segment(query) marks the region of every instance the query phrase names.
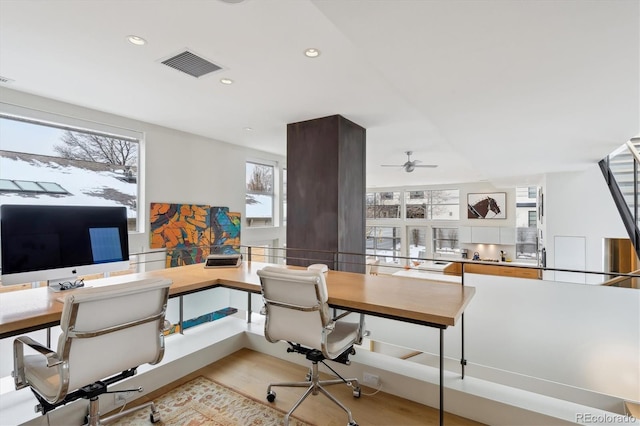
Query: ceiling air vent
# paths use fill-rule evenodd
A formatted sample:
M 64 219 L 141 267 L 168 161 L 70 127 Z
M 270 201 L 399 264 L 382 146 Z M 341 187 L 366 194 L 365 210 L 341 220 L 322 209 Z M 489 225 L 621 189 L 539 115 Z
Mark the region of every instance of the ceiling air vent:
M 12 83 L 14 80 L 1 76 L 0 77 L 0 84 L 3 84 Z
M 221 67 L 208 61 L 207 60 L 188 51 L 185 51 L 181 53 L 163 61 L 162 62 L 163 64 L 197 78 L 207 74 L 221 69 Z

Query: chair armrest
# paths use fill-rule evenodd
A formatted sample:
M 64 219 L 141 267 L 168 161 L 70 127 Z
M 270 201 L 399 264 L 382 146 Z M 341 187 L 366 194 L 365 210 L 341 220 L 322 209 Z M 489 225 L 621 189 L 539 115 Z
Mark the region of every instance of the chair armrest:
M 358 345 L 362 343 L 362 338 L 370 335 L 369 331 L 365 329 L 365 323 L 364 319 L 365 317 L 363 313 L 359 313 L 359 322 L 358 335 L 355 342 Z M 346 311 L 331 320 L 333 321 L 325 328 L 329 333 L 333 330 L 335 326 L 334 322 L 339 320 L 347 316 L 356 312 Z
M 58 356 L 56 352 L 27 336 L 20 336 L 14 340 L 14 355 L 17 355 L 17 351 L 20 350 L 20 358 L 24 357 L 23 356 L 23 344 L 28 346 L 47 358 L 47 366 L 52 367 L 61 364 L 62 360 Z
M 50 349 L 27 336 L 20 336 L 15 339 L 13 344 L 14 350 L 14 370 L 12 373 L 16 390 L 21 389 L 27 386 L 24 368 L 24 345 L 28 346 L 47 358 L 47 367 L 52 367 L 58 365 L 63 362 L 58 358 L 58 354 Z

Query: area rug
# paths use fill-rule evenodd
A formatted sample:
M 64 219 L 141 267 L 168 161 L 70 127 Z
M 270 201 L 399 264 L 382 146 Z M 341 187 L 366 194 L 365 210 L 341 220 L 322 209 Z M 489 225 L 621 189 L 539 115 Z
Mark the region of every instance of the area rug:
M 285 413 L 257 401 L 216 383 L 204 377 L 200 376 L 154 400 L 154 404 L 160 413 L 161 421 L 154 425 L 165 426 L 260 426 L 282 425 Z M 150 409 L 146 408 L 133 413 L 121 419 L 112 425 L 123 426 L 150 426 Z M 292 416 L 289 423 L 292 426 L 312 426 Z

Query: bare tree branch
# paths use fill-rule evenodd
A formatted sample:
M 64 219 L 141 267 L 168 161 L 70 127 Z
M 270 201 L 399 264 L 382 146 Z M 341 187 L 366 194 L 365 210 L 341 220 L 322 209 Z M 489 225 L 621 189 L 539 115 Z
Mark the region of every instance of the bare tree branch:
M 71 131 L 66 131 L 61 138 L 64 145 L 58 145 L 54 146 L 54 151 L 63 158 L 126 166 L 134 166 L 137 162 L 136 147 L 134 142 L 118 138 L 100 135 Z
M 247 189 L 251 191 L 263 193 L 271 193 L 273 190 L 273 168 L 269 166 L 255 164 L 253 168 L 252 174 L 247 185 Z

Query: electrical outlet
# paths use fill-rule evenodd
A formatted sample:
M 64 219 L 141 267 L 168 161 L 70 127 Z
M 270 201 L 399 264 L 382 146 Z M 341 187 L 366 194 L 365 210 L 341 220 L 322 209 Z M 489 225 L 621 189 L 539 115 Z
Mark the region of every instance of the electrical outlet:
M 380 379 L 378 375 L 373 374 L 365 372 L 363 374 L 363 378 L 362 383 L 365 385 L 373 387 L 378 387 L 380 384 Z

